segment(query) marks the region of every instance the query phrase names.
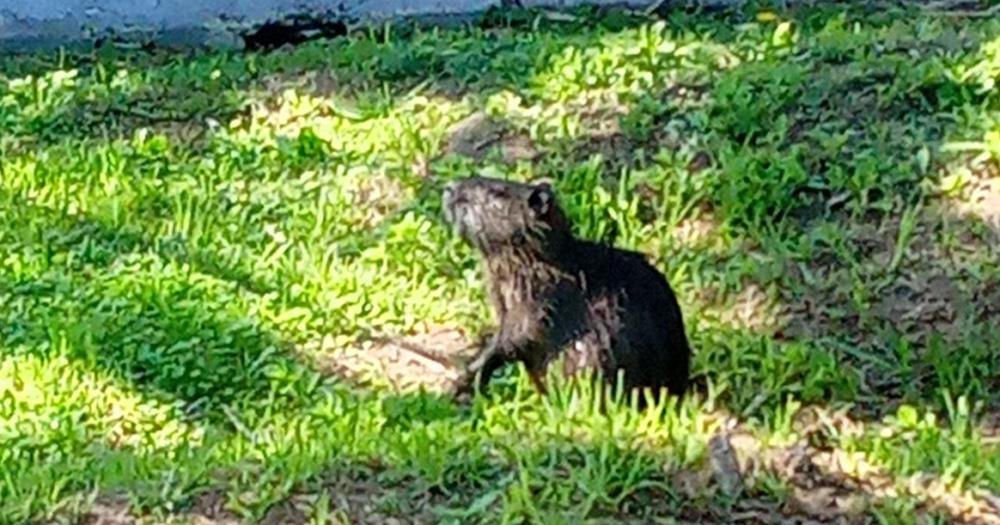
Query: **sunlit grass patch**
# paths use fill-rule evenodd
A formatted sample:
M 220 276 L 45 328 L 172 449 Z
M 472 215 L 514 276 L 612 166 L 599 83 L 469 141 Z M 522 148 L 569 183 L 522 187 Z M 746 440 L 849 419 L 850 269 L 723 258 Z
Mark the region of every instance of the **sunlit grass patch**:
M 48 356 L 39 356 L 17 347 L 6 348 L 11 353 L 0 366 L 0 398 L 4 399 L 0 413 L 0 439 L 5 475 L 2 490 L 5 512 L 29 516 L 56 510 L 51 504 L 73 504 L 78 492 L 97 489 L 102 480 L 113 485 L 122 466 L 115 457 L 141 456 L 177 457 L 178 451 L 198 446 L 204 441 L 205 428 L 185 417 L 183 404 L 149 398 L 134 389 L 123 386 L 98 368 L 89 367 L 69 357 L 72 352 L 64 348 L 53 348 Z M 62 346 L 72 344 L 63 338 L 53 342 Z
M 0 373 L 0 385 L 8 404 L 4 425 L 12 433 L 5 437 L 10 451 L 18 442 L 23 446 L 31 442 L 36 453 L 59 450 L 61 445 L 68 445 L 62 454 L 72 454 L 74 446 L 94 440 L 105 443 L 112 448 L 126 448 L 141 453 L 154 452 L 184 443 L 195 446 L 202 440 L 204 430 L 183 420 L 180 406 L 147 399 L 136 392 L 124 389 L 110 378 L 86 369 L 62 353 L 55 353 L 50 358 L 42 358 L 26 354 L 6 360 Z

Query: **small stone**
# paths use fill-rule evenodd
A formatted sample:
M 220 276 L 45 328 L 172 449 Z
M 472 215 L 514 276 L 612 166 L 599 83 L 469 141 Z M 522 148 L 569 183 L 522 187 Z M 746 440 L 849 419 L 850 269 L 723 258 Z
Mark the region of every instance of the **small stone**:
M 726 434 L 718 433 L 711 438 L 708 445 L 713 472 L 716 480 L 724 493 L 731 495 L 737 493 L 742 487 L 742 477 L 737 456 Z

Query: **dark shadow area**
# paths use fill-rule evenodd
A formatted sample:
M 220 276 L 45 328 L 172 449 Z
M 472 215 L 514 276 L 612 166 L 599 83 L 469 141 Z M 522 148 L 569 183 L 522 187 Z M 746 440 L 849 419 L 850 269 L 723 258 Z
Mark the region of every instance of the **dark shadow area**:
M 246 425 L 263 414 L 284 413 L 291 422 L 316 418 L 315 407 L 327 403 L 341 411 L 362 411 L 356 407 L 368 403 L 386 427 L 401 430 L 438 421 L 458 421 L 462 411 L 446 396 L 433 393 L 369 392 L 345 378 L 330 376 L 296 353 L 294 341 L 254 313 L 261 295 L 237 282 L 202 271 L 197 263 L 167 249 L 162 253 L 135 232 L 118 231 L 86 217 L 63 215 L 28 203 L 6 210 L 8 222 L 0 240 L 23 256 L 20 264 L 0 271 L 0 347 L 9 358 L 33 357 L 45 361 L 66 358 L 142 399 L 180 408 L 180 421 L 205 430 L 204 442 L 174 444 L 166 448 L 137 450 L 110 435 L 95 441 L 83 427 L 61 429 L 62 437 L 32 437 L 8 444 L 18 449 L 0 486 L 5 501 L 24 501 L 17 514 L 0 520 L 58 515 L 78 524 L 113 519 L 132 524 L 132 514 L 165 509 L 204 511 L 201 493 L 211 495 L 215 487 L 253 478 L 254 470 L 271 468 L 268 463 L 288 458 L 216 457 L 226 439 L 259 440 Z M 362 466 L 372 459 L 379 446 L 361 434 L 352 440 L 325 441 L 299 474 L 306 478 L 323 470 L 326 462 L 356 462 Z M 333 413 L 324 416 L 331 427 L 356 424 L 359 417 Z M 242 507 L 268 509 L 268 501 L 244 502 Z M 43 498 L 37 497 L 38 486 L 55 487 Z M 101 495 L 95 507 L 89 499 L 97 490 Z M 86 424 L 86 414 L 76 424 Z
M 281 20 L 268 22 L 251 32 L 243 35 L 244 49 L 251 52 L 270 51 L 286 46 L 295 46 L 314 39 L 322 38 L 329 39 L 348 34 L 348 29 L 345 23 L 331 20 L 329 16 L 308 16 L 300 15 Z
M 32 111 L 30 88 L 12 98 L 23 105 L 10 105 L 33 116 L 15 127 L 0 127 L 11 139 L 29 146 L 84 139 L 128 138 L 139 128 L 147 128 L 189 141 L 202 138 L 210 119 L 224 124 L 245 112 L 252 101 L 263 102 L 291 86 L 303 94 L 354 98 L 362 117 L 374 115 L 387 109 L 377 92 L 386 87 L 389 95 L 401 96 L 432 81 L 428 89 L 445 94 L 489 93 L 504 88 L 519 89 L 528 86 L 535 74 L 568 45 L 586 46 L 600 32 L 633 28 L 650 19 L 613 10 L 581 8 L 568 20 L 547 21 L 542 10 L 494 12 L 472 30 L 472 38 L 422 27 L 416 23 L 402 23 L 387 29 L 355 31 L 349 39 L 313 40 L 315 33 L 327 38 L 347 34 L 342 23 L 322 23 L 311 17 L 267 24 L 246 37 L 249 52 L 227 56 L 219 62 L 204 52 L 181 53 L 155 49 L 144 52 L 125 51 L 106 46 L 88 55 L 41 57 L 35 62 L 18 57 L 4 64 L 4 80 L 28 79 L 28 87 L 47 87 L 46 75 L 59 68 L 77 69 L 79 78 L 90 77 L 87 88 L 53 97 L 45 111 Z M 555 38 L 538 41 L 510 38 L 534 27 Z M 272 54 L 276 48 L 287 49 L 301 44 L 292 54 Z

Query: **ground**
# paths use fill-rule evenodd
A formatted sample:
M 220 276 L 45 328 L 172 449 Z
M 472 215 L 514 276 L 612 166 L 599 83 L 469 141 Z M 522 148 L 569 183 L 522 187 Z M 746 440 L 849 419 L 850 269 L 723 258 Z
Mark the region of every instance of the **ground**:
M 89 54 L 43 54 L 2 58 L 0 98 L 0 523 L 18 523 L 1000 523 L 1000 94 L 1000 20 L 971 14 L 885 6 L 870 10 L 841 6 L 775 12 L 762 8 L 720 13 L 581 11 L 559 16 L 502 12 L 475 27 L 429 30 L 396 25 L 262 53 L 174 52 L 103 47 Z M 669 276 L 681 302 L 694 350 L 695 391 L 685 400 L 640 413 L 618 405 L 601 414 L 583 386 L 562 383 L 549 398 L 538 398 L 519 369 L 506 370 L 491 397 L 456 405 L 448 395 L 455 372 L 491 323 L 476 257 L 441 221 L 439 193 L 446 180 L 477 173 L 521 179 L 550 178 L 579 235 L 642 251 Z

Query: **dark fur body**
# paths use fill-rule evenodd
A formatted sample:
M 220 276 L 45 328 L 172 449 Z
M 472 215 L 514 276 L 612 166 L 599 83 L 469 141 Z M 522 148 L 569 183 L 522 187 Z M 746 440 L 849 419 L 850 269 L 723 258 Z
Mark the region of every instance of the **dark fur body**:
M 656 396 L 663 387 L 676 396 L 684 393 L 688 382 L 690 351 L 678 302 L 665 277 L 648 262 L 642 254 L 575 238 L 548 184 L 535 185 L 472 177 L 449 185 L 444 194 L 445 217 L 461 236 L 477 248 L 484 260 L 492 305 L 500 327 L 469 366 L 467 379 L 459 391 L 471 390 L 478 374 L 483 387 L 498 368 L 511 361 L 523 361 L 538 391 L 545 393 L 544 374 L 553 360 L 562 359 L 565 373 L 571 376 L 582 370 L 593 370 L 609 381 L 615 381 L 619 370 L 623 372 L 625 388 L 650 388 Z

